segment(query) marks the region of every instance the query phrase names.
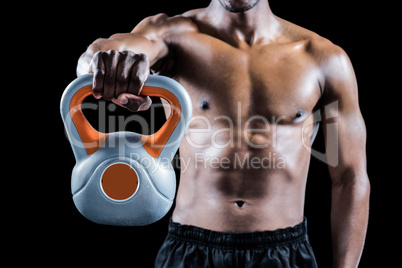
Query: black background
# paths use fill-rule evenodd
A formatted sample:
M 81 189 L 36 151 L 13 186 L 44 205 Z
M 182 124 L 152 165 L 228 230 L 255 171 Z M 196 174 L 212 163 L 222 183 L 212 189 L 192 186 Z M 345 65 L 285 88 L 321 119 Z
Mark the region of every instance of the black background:
M 158 222 L 147 227 L 113 227 L 94 224 L 79 214 L 72 201 L 70 190 L 70 177 L 75 161 L 71 148 L 65 136 L 59 110 L 59 101 L 64 89 L 75 77 L 75 69 L 78 58 L 92 41 L 100 37 L 108 37 L 114 33 L 129 32 L 144 17 L 163 12 L 169 15 L 179 14 L 190 9 L 207 6 L 210 0 L 176 1 L 116 1 L 56 3 L 40 6 L 40 10 L 31 14 L 33 20 L 40 23 L 31 26 L 28 21 L 26 31 L 34 36 L 29 47 L 34 53 L 29 55 L 41 65 L 31 66 L 30 70 L 37 73 L 37 77 L 46 77 L 52 86 L 41 87 L 39 92 L 48 100 L 46 110 L 41 112 L 48 133 L 52 133 L 52 143 L 37 149 L 36 154 L 50 150 L 52 155 L 47 161 L 51 167 L 40 181 L 35 207 L 30 207 L 38 216 L 39 227 L 27 225 L 28 232 L 35 238 L 26 238 L 34 249 L 42 239 L 46 246 L 37 260 L 75 265 L 82 263 L 94 265 L 113 263 L 113 267 L 125 264 L 135 267 L 152 267 L 154 258 L 166 234 L 168 221 L 171 212 Z M 389 135 L 392 130 L 387 120 L 394 116 L 389 100 L 397 93 L 398 83 L 388 83 L 396 79 L 387 71 L 392 68 L 385 60 L 397 61 L 397 53 L 386 44 L 393 41 L 388 31 L 392 25 L 390 11 L 392 7 L 381 5 L 374 6 L 362 1 L 307 1 L 271 0 L 270 5 L 274 14 L 326 37 L 346 51 L 354 65 L 359 87 L 359 97 L 362 113 L 367 125 L 368 137 L 367 150 L 369 175 L 372 187 L 369 228 L 360 267 L 371 267 L 375 261 L 380 261 L 387 267 L 384 263 L 389 257 L 384 252 L 388 247 L 386 238 L 393 239 L 397 224 L 397 214 L 390 213 L 395 205 L 387 188 L 395 188 L 398 176 L 393 173 L 395 166 L 392 162 L 391 150 L 397 148 L 398 143 L 384 145 L 386 141 L 393 140 Z M 310 241 L 315 252 L 319 267 L 331 267 L 330 205 L 331 183 L 326 165 L 312 157 L 306 195 L 305 214 L 308 219 Z M 319 151 L 324 151 L 321 129 L 313 148 Z

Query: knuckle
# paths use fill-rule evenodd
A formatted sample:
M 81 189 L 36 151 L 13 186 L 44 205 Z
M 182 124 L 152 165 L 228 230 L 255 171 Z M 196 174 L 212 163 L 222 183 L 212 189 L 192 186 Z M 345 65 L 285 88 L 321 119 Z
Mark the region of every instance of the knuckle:
M 111 50 L 106 51 L 105 54 L 110 55 L 111 55 L 111 56 L 116 54 L 116 51 L 111 49 Z
M 103 68 L 97 68 L 95 69 L 94 70 L 94 79 L 102 79 L 105 75 L 105 69 Z
M 140 93 L 141 88 L 141 84 L 139 80 L 135 78 L 131 78 L 129 84 L 128 92 L 135 95 L 139 95 Z
M 112 62 L 116 57 L 117 56 L 118 56 L 115 50 L 110 50 L 102 52 L 101 56 L 104 61 L 107 62 Z
M 143 68 L 147 68 L 148 70 L 149 66 L 149 60 L 147 55 L 145 54 L 137 54 L 136 57 L 136 63 Z
M 140 84 L 144 83 L 146 79 L 145 75 L 141 72 L 137 70 L 133 70 L 132 74 L 131 79 L 132 80 L 137 84 L 141 85 Z
M 133 73 L 132 79 L 136 81 L 136 82 L 140 84 L 144 83 L 146 79 L 146 75 L 141 71 L 138 70 L 134 72 Z
M 114 95 L 114 89 L 109 88 L 105 88 L 103 92 L 103 97 L 105 100 L 109 100 L 113 99 Z
M 115 77 L 113 73 L 114 72 L 108 71 L 110 72 L 106 72 L 105 76 L 104 74 L 104 79 L 105 83 L 106 83 L 110 84 L 115 82 Z
M 93 76 L 93 92 L 98 92 L 96 93 L 102 92 L 103 85 L 104 79 L 104 74 L 105 76 L 104 70 L 95 70 Z
M 128 50 L 127 50 L 122 51 L 127 54 L 128 57 L 135 57 L 137 54 L 132 51 Z
M 94 59 L 92 60 L 98 59 L 102 57 L 102 53 L 104 53 L 102 51 L 98 51 L 94 53 L 92 58 Z
M 100 53 L 100 57 L 104 60 L 108 58 L 109 58 L 110 54 L 109 52 L 111 51 L 103 51 L 101 52 Z
M 116 83 L 120 85 L 124 85 L 127 84 L 128 80 L 129 80 L 129 76 L 128 76 L 127 72 L 123 72 L 125 71 L 121 72 L 121 73 L 116 75 Z
M 130 84 L 129 91 L 134 94 L 139 95 L 142 88 L 147 78 L 149 73 L 148 69 L 140 68 L 141 67 L 137 64 L 135 64 L 131 72 L 130 80 Z
M 93 81 L 95 87 L 99 88 L 102 83 L 103 85 L 104 77 L 104 73 L 101 69 L 101 71 L 98 71 L 94 72 Z
M 102 69 L 103 63 L 102 53 L 101 51 L 97 51 L 92 57 L 90 64 L 93 71 L 95 71 L 99 69 Z
M 118 53 L 122 54 L 121 55 L 128 56 L 131 55 L 129 54 L 133 52 L 126 50 L 124 50 Z
M 137 53 L 139 54 L 136 54 L 137 59 L 141 61 L 148 61 L 148 56 L 146 54 L 142 53 Z
M 120 72 L 116 74 L 116 82 L 122 83 L 123 82 L 128 82 L 126 81 L 130 78 L 129 77 L 127 72 L 123 70 L 123 71 Z
M 135 77 L 139 82 L 144 83 L 147 78 L 149 74 L 149 70 L 148 67 L 141 64 L 136 64 L 135 67 L 132 72 L 133 73 L 133 77 Z

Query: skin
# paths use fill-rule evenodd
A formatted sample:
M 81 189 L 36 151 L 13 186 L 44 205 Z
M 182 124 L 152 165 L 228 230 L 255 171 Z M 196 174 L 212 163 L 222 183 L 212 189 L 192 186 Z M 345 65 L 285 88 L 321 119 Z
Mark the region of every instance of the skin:
M 296 225 L 302 221 L 307 176 L 311 155 L 309 151 L 315 132 L 312 113 L 317 109 L 322 110 L 321 123 L 326 139 L 326 151 L 329 167 L 332 184 L 331 226 L 333 239 L 334 267 L 357 267 L 363 247 L 367 226 L 370 185 L 367 174 L 365 149 L 366 137 L 365 125 L 359 108 L 356 78 L 350 60 L 342 49 L 319 35 L 275 16 L 266 0 L 212 0 L 208 8 L 189 11 L 179 16 L 171 17 L 161 14 L 146 18 L 135 27 L 131 33 L 116 34 L 107 39 L 96 39 L 80 58 L 77 68 L 78 75 L 94 72 L 93 94 L 97 98 L 102 97 L 132 111 L 145 110 L 151 106 L 150 98 L 139 95 L 150 69 L 157 73 L 172 77 L 186 88 L 193 102 L 193 119 L 180 147 L 182 173 L 172 221 L 222 232 L 246 232 L 272 230 Z M 164 110 L 169 115 L 169 107 Z

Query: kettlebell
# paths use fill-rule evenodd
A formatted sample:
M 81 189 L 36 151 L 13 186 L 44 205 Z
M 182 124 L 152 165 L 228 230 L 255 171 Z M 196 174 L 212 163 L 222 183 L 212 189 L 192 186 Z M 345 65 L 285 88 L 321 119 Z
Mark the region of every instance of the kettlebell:
M 192 113 L 192 107 L 191 100 L 186 90 L 176 81 L 167 77 L 156 75 L 150 75 L 144 85 L 140 95 L 153 96 L 164 98 L 171 105 L 171 112 L 164 125 L 155 133 L 151 135 L 143 135 L 128 131 L 122 131 L 110 133 L 101 133 L 94 129 L 85 117 L 82 111 L 82 103 L 86 97 L 92 94 L 93 74 L 87 74 L 77 78 L 68 85 L 62 96 L 60 108 L 67 135 L 71 145 L 76 161 L 71 177 L 71 189 L 74 203 L 79 212 L 89 220 L 99 224 L 123 226 L 139 226 L 151 224 L 157 221 L 167 214 L 172 205 L 176 189 L 176 177 L 171 163 L 188 127 Z

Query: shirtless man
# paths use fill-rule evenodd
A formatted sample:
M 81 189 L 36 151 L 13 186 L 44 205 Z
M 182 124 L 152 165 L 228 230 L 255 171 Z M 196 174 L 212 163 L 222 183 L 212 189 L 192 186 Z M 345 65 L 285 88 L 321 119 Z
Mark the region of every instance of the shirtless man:
M 193 102 L 193 120 L 179 150 L 183 169 L 167 239 L 160 249 L 155 267 L 316 267 L 315 259 L 308 241 L 303 212 L 306 181 L 311 154 L 308 149 L 314 137 L 313 111 L 320 109 L 323 113 L 321 120 L 326 140 L 326 153 L 332 184 L 331 226 L 333 239 L 334 267 L 357 267 L 364 243 L 368 217 L 368 204 L 370 187 L 366 170 L 365 142 L 366 138 L 365 125 L 359 109 L 356 80 L 351 63 L 343 50 L 323 37 L 275 16 L 271 11 L 267 0 L 212 0 L 207 8 L 189 11 L 179 16 L 171 17 L 161 14 L 146 18 L 135 27 L 131 33 L 116 34 L 107 39 L 96 39 L 79 59 L 77 75 L 94 72 L 93 91 L 95 98 L 102 97 L 133 111 L 149 109 L 151 102 L 149 97 L 140 96 L 142 85 L 151 71 L 172 77 L 186 88 Z

